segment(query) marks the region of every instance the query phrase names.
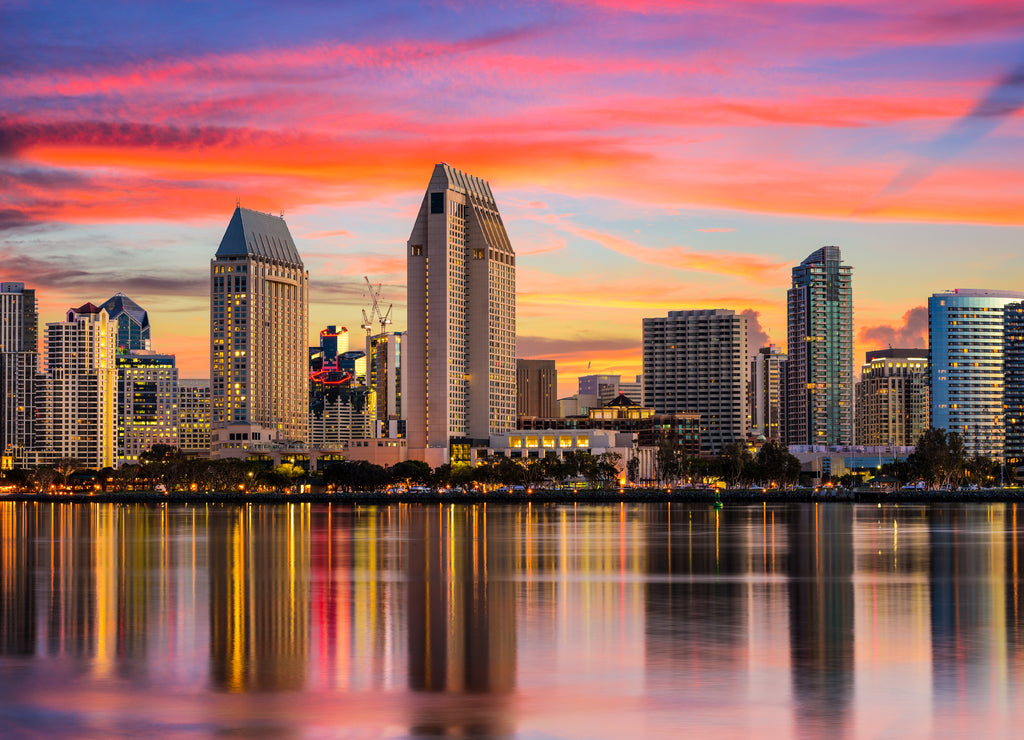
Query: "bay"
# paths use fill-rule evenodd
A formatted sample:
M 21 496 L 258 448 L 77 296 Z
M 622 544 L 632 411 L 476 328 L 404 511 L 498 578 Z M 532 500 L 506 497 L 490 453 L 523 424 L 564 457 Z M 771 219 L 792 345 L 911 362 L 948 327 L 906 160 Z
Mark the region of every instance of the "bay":
M 712 507 L 693 504 L 552 505 L 232 505 L 52 504 L 2 502 L 0 514 L 0 737 L 436 737 L 606 738 L 703 736 L 872 738 L 1013 737 L 1024 723 L 1024 636 L 1020 594 L 1024 528 L 1014 504 L 908 505 L 797 504 Z

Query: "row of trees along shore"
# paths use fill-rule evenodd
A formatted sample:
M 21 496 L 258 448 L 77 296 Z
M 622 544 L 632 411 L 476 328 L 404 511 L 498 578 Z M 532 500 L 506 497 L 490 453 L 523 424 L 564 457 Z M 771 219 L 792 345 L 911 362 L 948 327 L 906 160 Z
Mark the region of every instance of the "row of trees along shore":
M 302 466 L 287 462 L 271 468 L 265 462 L 233 459 L 215 460 L 189 457 L 166 445 L 157 445 L 141 456 L 141 463 L 95 471 L 82 469 L 81 461 L 68 457 L 51 466 L 4 471 L 3 483 L 18 490 L 43 492 L 55 488 L 111 492 L 155 490 L 159 485 L 168 491 L 226 491 L 281 492 L 312 476 Z M 572 452 L 562 458 L 514 459 L 502 456 L 487 457 L 480 465 L 446 464 L 434 469 L 422 461 L 403 461 L 387 468 L 364 461 L 347 460 L 327 462 L 311 477 L 328 491 L 351 492 L 382 490 L 396 485 L 459 486 L 564 486 L 581 483 L 593 488 L 619 485 L 620 454 Z M 625 461 L 625 478 L 629 483 L 665 487 L 706 485 L 722 481 L 729 487 L 785 487 L 800 483 L 800 462 L 781 442 L 767 441 L 754 453 L 741 441 L 726 446 L 719 457 L 709 459 L 690 456 L 674 445 L 662 444 L 655 452 L 653 480 L 640 480 L 640 462 L 635 456 Z M 985 457 L 967 457 L 960 435 L 931 428 L 920 437 L 916 450 L 907 460 L 883 465 L 876 472 L 901 485 L 922 481 L 930 488 L 952 489 L 967 484 L 986 486 L 1001 476 L 998 464 Z M 833 482 L 849 486 L 862 482 L 862 476 L 849 474 Z

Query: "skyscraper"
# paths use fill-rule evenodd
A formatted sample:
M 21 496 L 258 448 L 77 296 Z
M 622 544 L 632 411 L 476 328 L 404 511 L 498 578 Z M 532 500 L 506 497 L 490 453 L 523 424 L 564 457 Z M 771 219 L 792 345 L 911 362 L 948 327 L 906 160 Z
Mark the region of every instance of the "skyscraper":
M 178 449 L 185 454 L 210 453 L 210 416 L 211 412 L 210 383 L 209 379 L 180 379 L 178 386 L 178 426 L 179 434 Z
M 440 163 L 434 170 L 407 245 L 408 325 L 408 434 L 410 451 L 419 450 L 433 462 L 440 461 L 453 438 L 487 439 L 490 434 L 513 428 L 516 411 L 515 364 L 515 256 L 488 182 Z
M 672 311 L 664 318 L 643 318 L 643 382 L 644 404 L 661 414 L 691 412 L 700 413 L 701 448 L 704 453 L 718 454 L 723 446 L 745 438 L 747 383 L 747 319 L 733 310 L 713 309 L 707 310 Z
M 1016 471 L 1024 465 L 1024 301 L 1008 303 L 1004 307 L 1004 337 L 1003 360 L 1004 394 L 1004 462 Z
M 787 356 L 776 345 L 768 345 L 761 348 L 750 362 L 751 371 L 749 392 L 750 404 L 750 426 L 753 434 L 762 435 L 767 439 L 781 441 L 785 439 L 785 371 Z
M 928 427 L 929 408 L 928 399 L 928 351 L 923 349 L 890 349 L 866 352 L 866 361 L 861 370 L 861 379 L 856 385 L 856 443 L 860 445 L 885 445 L 914 446 Z
M 118 351 L 116 359 L 118 389 L 117 400 L 117 466 L 140 463 L 140 456 L 157 444 L 178 447 L 179 439 L 178 373 L 174 355 L 158 354 L 149 350 L 134 349 L 126 352 Z
M 403 390 L 403 371 L 407 349 L 406 332 L 391 332 L 368 336 L 366 340 L 366 358 L 367 362 L 366 381 L 368 387 L 373 390 L 376 397 L 376 420 L 374 436 L 389 437 L 405 437 L 405 420 L 407 416 L 407 397 Z
M 55 322 L 46 324 L 46 372 L 37 381 L 37 404 L 40 416 L 36 427 L 36 464 L 51 464 L 63 458 L 77 458 L 84 467 L 100 468 L 113 466 L 115 458 L 115 416 L 117 401 L 115 357 L 117 325 L 110 321 L 105 310 L 89 303 L 80 307 L 69 309 L 64 322 Z
M 1024 293 L 978 289 L 961 289 L 932 295 L 928 300 L 931 403 L 930 426 L 958 433 L 963 439 L 967 454 L 1002 459 L 1004 442 L 1004 308 L 1009 304 L 1024 299 Z
M 555 361 L 517 358 L 516 362 L 517 370 L 517 416 L 554 417 L 557 412 L 557 371 Z
M 348 329 L 331 325 L 320 331 L 320 345 L 309 349 L 309 437 L 311 446 L 319 449 L 340 447 L 348 439 L 369 437 L 375 412 L 375 404 L 372 392 L 366 386 L 366 358 L 362 351 L 349 351 Z
M 282 442 L 306 443 L 308 430 L 307 347 L 309 277 L 283 218 L 237 207 L 211 264 L 211 456 L 218 457 L 228 449 L 242 449 Z
M 20 462 L 24 461 L 25 453 L 33 444 L 35 414 L 35 379 L 38 372 L 38 312 L 34 289 L 25 289 L 24 283 L 6 282 L 0 284 L 0 390 L 2 397 L 0 408 L 0 452 Z
M 842 263 L 840 248 L 827 246 L 814 252 L 792 270 L 792 287 L 788 292 L 788 337 L 786 393 L 786 439 L 788 444 L 805 445 L 848 445 L 853 443 L 853 353 L 852 267 Z
M 136 350 L 147 350 L 151 349 L 150 326 L 148 313 L 121 291 L 99 306 L 107 311 L 109 319 L 117 324 L 117 346 L 121 351 Z

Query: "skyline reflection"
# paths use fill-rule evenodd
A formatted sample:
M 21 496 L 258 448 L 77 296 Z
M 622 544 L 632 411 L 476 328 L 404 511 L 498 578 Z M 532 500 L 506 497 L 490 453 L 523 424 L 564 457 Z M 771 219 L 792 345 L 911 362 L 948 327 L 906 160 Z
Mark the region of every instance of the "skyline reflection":
M 682 504 L 590 506 L 583 505 L 201 506 L 1 503 L 0 512 L 0 668 L 2 729 L 32 726 L 51 716 L 66 717 L 71 737 L 109 733 L 111 706 L 147 706 L 140 727 L 152 734 L 199 735 L 243 729 L 291 736 L 352 722 L 367 733 L 473 737 L 497 736 L 616 737 L 629 733 L 669 737 L 682 726 L 738 737 L 757 731 L 816 737 L 928 736 L 956 731 L 1008 737 L 1024 718 L 1020 524 L 1015 505 L 903 507 L 800 505 L 713 507 Z M 234 704 L 231 695 L 294 695 L 320 711 L 286 711 L 273 702 Z M 172 709 L 166 699 L 177 696 L 209 706 L 195 717 Z M 332 708 L 341 696 L 352 704 L 343 714 Z M 95 707 L 108 707 L 99 725 Z

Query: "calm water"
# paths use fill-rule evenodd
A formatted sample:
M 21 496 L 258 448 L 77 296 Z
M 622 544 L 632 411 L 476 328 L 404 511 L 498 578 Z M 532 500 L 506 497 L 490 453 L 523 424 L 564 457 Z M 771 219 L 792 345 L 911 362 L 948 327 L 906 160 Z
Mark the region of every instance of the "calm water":
M 833 504 L 711 508 L 697 505 L 531 506 L 248 506 L 47 505 L 0 503 L 0 737 L 521 737 L 525 738 L 728 737 L 1012 737 L 1024 732 L 1024 632 L 1021 619 L 1024 522 L 1013 505 L 868 507 Z

